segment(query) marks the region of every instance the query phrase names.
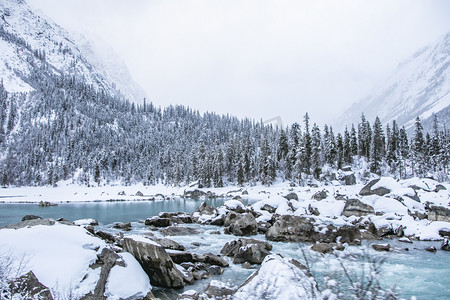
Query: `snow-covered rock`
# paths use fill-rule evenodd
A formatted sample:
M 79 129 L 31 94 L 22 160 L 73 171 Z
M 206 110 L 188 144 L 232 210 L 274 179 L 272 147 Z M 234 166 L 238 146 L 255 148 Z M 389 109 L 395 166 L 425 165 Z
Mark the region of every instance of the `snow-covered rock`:
M 319 290 L 318 291 L 316 280 L 310 275 L 305 266 L 292 259 L 284 258 L 278 255 L 270 255 L 266 257 L 259 270 L 252 274 L 233 296 L 234 299 L 260 300 L 264 299 L 271 300 L 298 299 L 323 299 Z
M 18 229 L 8 228 L 0 229 L 0 247 L 3 255 L 7 254 L 12 262 L 10 274 L 24 275 L 31 270 L 40 282 L 51 290 L 54 298 L 58 299 L 67 298 L 70 294 L 74 299 L 78 299 L 88 294 L 106 288 L 101 285 L 102 278 L 114 281 L 117 278 L 132 280 L 140 278 L 129 285 L 126 283 L 118 296 L 114 293 L 118 290 L 110 290 L 110 296 L 114 299 L 131 297 L 138 294 L 145 295 L 150 292 L 151 288 L 149 281 L 142 269 L 137 267 L 135 258 L 129 257 L 122 257 L 124 261 L 124 266 L 118 267 L 111 273 L 100 266 L 94 264 L 108 251 L 118 256 L 108 249 L 106 243 L 90 234 L 82 227 L 63 224 L 53 221 L 42 224 L 43 220 L 32 220 L 19 223 L 19 225 L 25 225 L 28 221 L 28 226 L 9 226 Z M 41 221 L 41 225 L 30 225 L 30 221 Z M 110 265 L 114 266 L 115 260 Z

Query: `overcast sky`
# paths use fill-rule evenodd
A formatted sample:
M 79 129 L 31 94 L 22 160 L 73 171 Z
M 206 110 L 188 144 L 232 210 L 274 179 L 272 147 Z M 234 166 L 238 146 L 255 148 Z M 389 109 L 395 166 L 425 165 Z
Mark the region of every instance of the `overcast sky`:
M 183 104 L 204 111 L 212 111 L 266 120 L 280 115 L 284 123 L 301 122 L 305 112 L 309 112 L 313 122 L 329 123 L 353 103 L 362 98 L 395 69 L 396 65 L 422 47 L 450 31 L 450 0 L 375 0 L 369 1 L 303 0 L 221 0 L 126 0 L 27 0 L 35 7 L 39 8 L 59 24 L 71 30 L 89 31 L 105 39 L 125 62 L 134 78 L 156 105 Z

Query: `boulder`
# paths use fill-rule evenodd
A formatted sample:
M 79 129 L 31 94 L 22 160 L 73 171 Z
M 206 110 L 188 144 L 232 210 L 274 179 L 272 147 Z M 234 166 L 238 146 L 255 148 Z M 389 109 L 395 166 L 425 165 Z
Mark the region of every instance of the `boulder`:
M 407 237 L 403 237 L 398 240 L 399 242 L 412 244 L 414 242 L 412 241 L 408 238 Z
M 439 221 L 450 222 L 450 209 L 440 206 L 435 206 L 431 207 L 429 212 L 428 215 L 428 219 L 431 221 Z
M 146 241 L 145 238 L 137 239 L 129 238 L 125 237 L 124 240 L 124 250 L 132 254 L 140 264 L 149 277 L 152 285 L 169 288 L 180 288 L 184 286 L 184 281 L 183 276 L 175 266 L 171 258 L 164 248 L 158 244 L 150 240 Z
M 109 243 L 115 243 L 117 239 L 116 238 L 115 236 L 109 233 L 100 230 L 96 232 L 95 231 L 95 235 L 102 239 L 103 240 Z
M 145 225 L 149 226 L 162 227 L 167 227 L 173 224 L 170 218 L 164 218 L 156 216 L 151 218 L 145 220 Z
M 99 279 L 93 291 L 89 292 L 87 295 L 83 296 L 81 300 L 88 300 L 107 299 L 104 296 L 105 291 L 108 278 L 111 270 L 115 265 L 119 265 L 124 266 L 122 261 L 119 262 L 120 256 L 112 250 L 108 248 L 104 248 L 101 253 L 97 255 L 97 259 L 95 263 L 89 266 L 92 269 L 100 268 L 100 274 Z
M 432 246 L 425 248 L 426 251 L 434 253 L 435 252 L 437 252 L 437 248 L 435 246 Z
M 127 222 L 128 223 L 117 222 L 115 224 L 114 222 L 113 228 L 120 229 L 126 231 L 130 231 L 132 226 L 131 223 Z
M 295 260 L 281 257 L 280 255 L 268 255 L 265 259 L 259 269 L 251 275 L 237 291 L 234 295 L 232 299 L 322 299 L 322 297 L 315 280 L 304 265 Z
M 144 196 L 142 192 L 141 191 L 137 191 L 139 192 L 136 192 L 135 196 L 143 197 Z
M 53 297 L 49 288 L 44 285 L 40 282 L 32 271 L 29 271 L 28 273 L 15 279 L 9 283 L 10 292 L 14 299 L 38 299 L 53 300 Z M 0 298 L 2 298 L 1 295 L 2 293 L 0 291 Z
M 164 238 L 150 238 L 154 241 L 163 247 L 163 248 L 168 249 L 180 251 L 184 251 L 185 249 L 185 247 L 174 241 L 170 239 Z
M 168 251 L 168 253 L 170 257 L 174 263 L 179 264 L 186 262 L 192 262 L 192 263 L 197 261 L 192 253 L 184 251 Z
M 326 190 L 321 190 L 323 191 L 319 191 L 315 193 L 312 197 L 312 199 L 317 200 L 319 201 L 324 199 L 328 197 L 328 191 Z
M 42 219 L 42 217 L 34 215 L 32 215 L 28 214 L 30 215 L 26 215 L 22 218 L 22 222 L 25 221 L 33 220 L 38 219 Z
M 374 250 L 379 251 L 383 251 L 387 252 L 391 250 L 391 248 L 390 244 L 373 244 L 372 247 Z
M 274 212 L 275 214 L 276 208 L 268 204 L 264 204 L 261 209 L 273 214 Z
M 186 227 L 175 226 L 171 226 L 161 230 L 160 232 L 164 235 L 167 236 L 173 236 L 188 235 L 199 234 L 201 231 L 197 229 Z
M 55 221 L 52 219 L 31 219 L 33 220 L 29 220 L 7 225 L 1 228 L 15 229 L 19 229 L 27 227 L 35 226 L 40 225 L 51 226 L 55 224 Z
M 375 213 L 374 208 L 371 206 L 367 204 L 361 202 L 360 200 L 356 199 L 351 199 L 347 200 L 343 210 L 342 215 L 347 217 L 354 216 L 358 216 L 358 217 L 362 216 L 366 216 L 366 215 Z
M 326 234 L 326 238 L 324 240 L 331 242 L 339 241 L 339 243 L 346 243 L 352 245 L 360 245 L 361 243 L 361 238 L 362 240 L 361 233 L 359 227 L 355 226 L 345 225 L 335 229 L 331 227 L 330 227 Z
M 200 197 L 204 197 L 208 194 L 200 190 L 196 189 L 197 190 L 189 191 L 185 191 L 184 196 L 186 198 L 199 199 Z
M 442 190 L 447 190 L 447 188 L 441 184 L 440 184 L 436 185 L 436 186 L 434 190 L 435 193 L 436 191 L 436 193 Z
M 215 276 L 222 275 L 224 271 L 222 267 L 215 265 L 208 267 L 206 271 L 211 275 Z
M 225 227 L 227 227 L 225 231 L 226 233 L 230 233 L 238 236 L 242 236 L 255 235 L 257 232 L 258 226 L 255 217 L 251 213 L 239 214 L 234 212 L 230 212 L 226 217 L 224 224 Z
M 375 179 L 371 181 L 365 186 L 363 187 L 359 193 L 361 196 L 365 196 L 374 195 L 383 196 L 390 193 L 391 191 L 388 187 L 388 186 L 393 185 L 399 185 L 397 181 L 396 182 L 394 178 L 384 177 L 379 179 Z M 381 181 L 379 180 L 383 180 L 383 186 L 377 186 L 377 187 L 373 189 L 374 186 L 378 184 Z
M 294 192 L 292 192 L 283 197 L 286 198 L 288 200 L 297 200 L 299 199 L 297 194 Z
M 205 290 L 205 294 L 210 298 L 217 299 L 231 299 L 231 295 L 232 295 L 236 292 L 237 288 L 238 287 L 228 285 L 220 281 L 214 280 L 212 280 L 208 285 Z M 238 299 L 240 298 L 236 298 L 234 299 Z
M 225 244 L 220 252 L 222 254 L 226 256 L 232 257 L 237 254 L 240 248 L 249 245 L 257 245 L 258 247 L 263 249 L 267 251 L 271 251 L 273 246 L 265 241 L 264 241 L 248 238 L 241 238 L 236 240 L 229 242 Z
M 345 175 L 343 179 L 343 180 L 346 186 L 347 185 L 355 185 L 356 183 L 356 177 L 354 173 L 346 175 Z
M 316 243 L 310 248 L 313 250 L 324 254 L 334 252 L 332 251 L 337 250 L 341 251 L 345 249 L 344 248 L 341 244 L 333 243 Z
M 441 248 L 439 249 L 446 251 L 450 251 L 450 247 L 449 240 L 447 237 L 446 240 L 445 238 L 441 245 Z
M 201 215 L 216 215 L 218 214 L 218 210 L 205 202 L 202 202 L 198 208 L 197 208 L 195 212 L 199 213 Z
M 314 220 L 309 218 L 289 215 L 283 215 L 270 227 L 266 234 L 267 240 L 276 241 L 301 241 L 305 242 L 310 241 L 315 241 L 314 236 L 317 234 L 314 229 Z
M 245 262 L 252 264 L 261 264 L 266 256 L 270 254 L 270 252 L 263 247 L 260 246 L 256 244 L 249 244 L 239 248 L 237 253 L 234 256 L 234 260 L 232 261 L 236 264 L 241 264 Z
M 217 255 L 215 255 L 211 253 L 207 253 L 200 256 L 196 256 L 198 257 L 198 261 L 203 262 L 207 264 L 220 266 L 223 267 L 227 267 L 229 266 L 228 262 L 221 257 Z

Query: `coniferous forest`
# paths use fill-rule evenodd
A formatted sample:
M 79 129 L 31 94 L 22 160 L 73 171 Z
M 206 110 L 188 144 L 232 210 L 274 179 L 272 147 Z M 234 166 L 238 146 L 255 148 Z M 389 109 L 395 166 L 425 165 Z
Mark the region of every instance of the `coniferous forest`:
M 450 132 L 435 116 L 432 132 L 425 132 L 418 117 L 410 135 L 394 121 L 390 124 L 382 124 L 378 118 L 371 122 L 362 115 L 359 124 L 351 124 L 341 133 L 335 133 L 331 125 L 320 128 L 310 120 L 308 114 L 299 117 L 299 121 L 286 128 L 279 128 L 256 121 L 209 113 L 202 114 L 188 107 L 181 106 L 157 107 L 151 103 L 135 104 L 92 87 L 79 78 L 63 74 L 46 63 L 45 51 L 35 50 L 23 40 L 0 29 L 0 37 L 22 47 L 32 68 L 28 76 L 17 74 L 35 89 L 29 93 L 7 93 L 2 80 L 0 86 L 0 185 L 56 185 L 58 181 L 71 179 L 75 183 L 90 185 L 119 183 L 128 184 L 141 182 L 147 185 L 159 183 L 181 185 L 197 181 L 203 187 L 218 187 L 230 184 L 260 183 L 269 185 L 277 179 L 287 180 L 295 184 L 307 184 L 317 180 L 333 180 L 333 172 L 349 165 L 378 175 L 387 174 L 400 178 L 415 176 L 432 176 L 439 180 L 447 180 L 450 151 Z
M 201 114 L 187 107 L 179 106 L 159 108 L 150 103 L 135 105 L 125 100 L 112 97 L 72 78 L 52 74 L 47 70 L 41 68 L 33 76 L 35 91 L 27 94 L 7 94 L 2 82 L 0 86 L 0 144 L 1 154 L 0 175 L 2 185 L 55 185 L 58 181 L 71 179 L 77 183 L 91 185 L 114 183 L 130 184 L 140 182 L 148 185 L 158 183 L 181 185 L 196 181 L 202 186 L 207 187 L 261 182 L 270 185 L 277 177 L 298 184 L 309 183 L 316 179 L 332 179 L 330 171 L 337 170 L 345 166 L 367 162 L 367 171 L 377 174 L 390 174 L 400 178 L 423 176 L 445 177 L 447 173 L 450 145 L 450 134 L 446 128 L 441 126 L 436 116 L 432 132 L 423 132 L 420 119 L 416 119 L 412 135 L 408 136 L 406 130 L 395 123 L 383 125 L 378 118 L 371 124 L 362 114 L 360 124 L 352 124 L 342 133 L 335 133 L 332 127 L 327 125 L 321 128 L 311 122 L 307 113 L 301 123 L 295 123 L 286 128 L 278 128 L 248 119 L 240 120 L 230 116 L 222 116 L 212 113 Z

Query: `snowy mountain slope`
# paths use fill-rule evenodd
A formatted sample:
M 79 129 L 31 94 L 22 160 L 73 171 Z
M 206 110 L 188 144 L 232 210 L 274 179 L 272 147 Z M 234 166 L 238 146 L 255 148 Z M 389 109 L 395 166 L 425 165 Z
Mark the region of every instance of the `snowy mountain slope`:
M 373 90 L 368 96 L 348 109 L 334 124 L 337 129 L 341 129 L 346 125 L 353 123 L 357 124 L 360 119 L 362 113 L 364 113 L 367 119 L 372 122 L 376 116 L 380 117 L 382 123 L 387 123 L 396 120 L 399 125 L 403 125 L 407 128 L 412 126 L 415 118 L 418 116 L 422 119 L 426 119 L 432 116 L 433 113 L 437 113 L 444 110 L 450 106 L 450 78 L 449 74 L 450 58 L 450 33 L 448 33 L 435 43 L 420 50 L 407 60 L 399 65 L 394 74 L 378 87 Z
M 3 32 L 0 41 L 0 49 L 2 54 L 0 58 L 0 71 L 6 87 L 11 92 L 31 91 L 31 87 L 28 82 L 32 71 L 36 66 L 35 56 L 39 56 L 57 73 L 74 76 L 97 89 L 101 89 L 112 95 L 122 95 L 132 101 L 141 102 L 144 94 L 132 79 L 123 63 L 112 56 L 108 58 L 101 57 L 103 53 L 96 52 L 99 47 L 88 47 L 89 42 L 85 41 L 82 47 L 78 45 L 72 35 L 52 21 L 42 13 L 32 9 L 24 0 L 1 0 L 0 5 L 0 26 Z M 123 80 L 117 80 L 120 75 Z M 107 56 L 113 51 L 108 51 Z M 34 53 L 34 58 L 29 56 Z

